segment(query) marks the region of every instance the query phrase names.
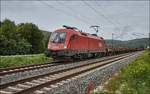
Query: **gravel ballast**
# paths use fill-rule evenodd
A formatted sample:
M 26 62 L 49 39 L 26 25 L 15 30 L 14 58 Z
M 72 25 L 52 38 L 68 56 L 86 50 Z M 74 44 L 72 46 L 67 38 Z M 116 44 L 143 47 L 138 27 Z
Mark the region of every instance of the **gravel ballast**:
M 64 69 L 70 68 L 73 67 L 78 66 L 89 63 L 93 63 L 93 60 L 88 60 L 86 61 L 82 61 L 77 63 L 73 63 L 61 65 L 51 67 L 36 69 L 32 70 L 23 72 L 14 73 L 9 75 L 1 76 L 0 79 L 0 85 L 1 85 L 11 82 L 23 79 L 28 78 L 39 75 L 43 75 L 51 72 L 58 71 Z M 94 62 L 99 61 L 107 58 L 109 57 L 104 57 L 103 58 L 93 59 L 96 61 Z M 112 57 L 114 56 L 109 56 Z
M 46 90 L 44 88 L 40 90 L 44 92 L 44 93 L 51 94 L 85 94 L 89 91 L 91 90 L 89 89 L 95 88 L 103 83 L 108 79 L 115 73 L 116 73 L 121 69 L 124 67 L 125 67 L 134 60 L 142 53 L 140 52 L 134 55 L 118 61 L 112 63 L 96 69 L 85 73 L 77 76 L 73 78 L 69 79 L 65 81 L 63 81 L 60 83 L 49 87 L 47 87 L 52 89 Z

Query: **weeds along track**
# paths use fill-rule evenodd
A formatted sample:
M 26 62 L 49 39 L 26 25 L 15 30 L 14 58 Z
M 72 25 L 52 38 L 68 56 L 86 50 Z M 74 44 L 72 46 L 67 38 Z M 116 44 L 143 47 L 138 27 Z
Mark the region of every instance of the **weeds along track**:
M 36 93 L 38 93 L 35 91 L 45 87 L 50 87 L 57 83 L 59 83 L 59 82 L 76 76 L 80 74 L 83 74 L 94 69 L 104 66 L 113 62 L 118 61 L 120 60 L 128 57 L 134 55 L 134 53 L 129 53 L 127 54 L 126 54 L 115 56 L 108 58 L 103 59 L 98 61 L 99 60 L 92 60 L 92 62 L 91 63 L 83 64 L 82 65 L 69 68 L 60 70 L 58 71 L 51 72 L 43 75 L 40 75 L 24 79 L 16 81 L 10 83 L 4 84 L 0 86 L 1 88 L 0 93 L 3 94 L 13 94 L 11 93 L 19 94 Z M 52 89 L 50 88 L 45 88 L 48 89 Z

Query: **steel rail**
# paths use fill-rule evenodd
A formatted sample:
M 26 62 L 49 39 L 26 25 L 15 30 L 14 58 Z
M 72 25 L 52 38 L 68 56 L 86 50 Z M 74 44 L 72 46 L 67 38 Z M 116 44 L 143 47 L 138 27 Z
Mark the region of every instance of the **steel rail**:
M 0 69 L 0 76 L 8 75 L 14 73 L 28 71 L 37 69 L 42 68 L 52 67 L 55 66 L 59 65 L 70 64 L 70 63 L 60 63 L 53 62 L 49 63 L 41 64 L 36 64 L 19 67 L 9 68 Z M 81 61 L 77 61 L 76 63 L 82 61 L 86 61 L 84 60 L 79 60 Z M 76 62 L 71 62 L 71 63 L 75 63 Z M 110 56 L 105 56 L 108 57 Z M 91 60 L 93 59 L 88 59 Z M 103 58 L 105 58 L 104 56 Z M 121 55 L 122 55 L 122 54 L 121 53 Z M 117 56 L 117 55 L 116 54 L 116 56 Z
M 64 72 L 73 70 L 74 69 L 80 68 L 94 64 L 102 62 L 105 62 L 111 60 L 111 61 L 107 63 L 103 64 L 99 64 L 101 65 L 97 67 L 99 67 L 103 65 L 105 65 L 109 63 L 113 62 L 112 59 L 118 58 L 120 58 L 116 60 L 124 59 L 123 58 L 131 56 L 131 53 L 126 55 L 117 56 L 107 59 L 106 59 L 99 61 L 94 62 L 91 64 L 92 63 L 88 64 L 83 64 L 83 65 L 70 68 L 57 71 L 42 75 L 35 76 L 30 78 L 23 79 L 18 81 L 16 81 L 2 85 L 1 84 L 0 88 L 3 89 L 9 86 L 13 86 L 18 84 L 23 83 L 27 81 L 31 81 L 36 79 L 45 77 L 49 75 L 52 75 Z M 33 87 L 32 91 L 33 90 L 36 90 L 33 88 L 36 88 L 36 89 L 44 85 L 44 87 L 46 83 L 40 85 L 39 86 Z M 58 79 L 56 79 L 52 82 L 47 82 L 50 84 L 56 82 L 61 79 L 64 79 L 62 78 Z M 21 90 L 20 93 L 23 93 L 24 91 L 23 89 L 23 92 Z M 26 93 L 28 91 L 25 90 Z M 70 74 L 69 78 L 71 76 Z M 77 73 L 78 74 L 81 72 Z M 30 89 L 29 90 L 30 92 Z
M 15 69 L 23 68 L 35 66 L 43 65 L 43 64 L 32 64 L 30 65 L 22 66 L 16 67 L 4 68 L 0 68 L 0 72 L 5 71 L 7 71 Z M 49 63 L 44 63 L 44 65 L 46 64 L 51 64 Z
M 91 63 L 88 63 L 84 64 L 77 66 L 65 69 L 60 69 L 62 70 L 55 71 L 48 73 L 44 74 L 31 77 L 22 79 L 15 81 L 7 83 L 0 85 L 0 89 L 6 88 L 6 87 L 18 84 L 18 83 L 22 83 L 26 81 L 30 81 L 34 79 L 39 79 L 37 78 L 43 77 L 48 75 L 52 75 L 63 71 L 73 70 L 72 69 L 85 66 L 92 64 Z M 92 60 L 92 63 L 104 62 L 103 61 L 114 59 L 114 58 L 126 55 L 129 55 L 127 54 L 123 54 L 121 55 L 115 56 L 102 59 L 98 61 L 94 61 L 94 62 Z
M 69 72 L 72 70 L 72 71 L 76 69 L 77 70 L 79 71 L 66 75 L 65 75 L 59 78 L 59 77 L 53 80 L 49 81 L 45 83 L 40 84 L 26 89 L 13 93 L 16 94 L 25 94 L 33 92 L 36 90 L 40 89 L 44 87 L 49 86 L 53 84 L 55 84 L 59 82 L 70 78 L 78 75 L 89 71 L 100 67 L 111 63 L 125 58 L 131 56 L 129 55 L 130 56 L 125 56 L 113 59 L 114 60 L 109 60 L 102 62 L 104 63 L 100 62 L 102 63 L 99 62 L 99 64 L 95 66 L 94 65 L 96 63 L 85 66 L 84 67 L 88 67 L 93 65 L 94 66 L 90 68 L 85 69 L 87 68 L 83 69 L 83 67 L 83 66 L 71 69 L 71 70 L 66 70 Z M 67 71 L 64 71 L 61 73 L 65 72 Z
M 3 69 L 0 73 L 0 76 L 8 75 L 14 73 L 21 72 L 28 71 L 40 68 L 45 68 L 59 65 L 62 65 L 62 63 L 48 63 L 44 64 L 35 65 L 20 67 L 16 68 L 12 68 L 4 70 Z

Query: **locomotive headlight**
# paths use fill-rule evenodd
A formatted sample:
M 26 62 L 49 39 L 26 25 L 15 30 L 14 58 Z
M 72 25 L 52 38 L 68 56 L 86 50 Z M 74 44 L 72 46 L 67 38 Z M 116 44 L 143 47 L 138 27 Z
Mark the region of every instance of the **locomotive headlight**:
M 66 50 L 67 47 L 65 43 L 64 47 Z

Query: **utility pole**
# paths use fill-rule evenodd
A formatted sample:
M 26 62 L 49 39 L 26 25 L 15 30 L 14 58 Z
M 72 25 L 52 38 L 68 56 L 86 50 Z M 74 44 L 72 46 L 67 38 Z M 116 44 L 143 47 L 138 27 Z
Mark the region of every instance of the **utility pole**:
M 90 28 L 92 28 L 96 31 L 96 35 L 99 31 L 99 27 L 101 26 L 95 25 L 94 26 L 90 26 Z
M 112 50 L 114 47 L 114 33 L 112 33 Z

